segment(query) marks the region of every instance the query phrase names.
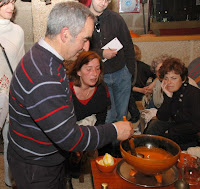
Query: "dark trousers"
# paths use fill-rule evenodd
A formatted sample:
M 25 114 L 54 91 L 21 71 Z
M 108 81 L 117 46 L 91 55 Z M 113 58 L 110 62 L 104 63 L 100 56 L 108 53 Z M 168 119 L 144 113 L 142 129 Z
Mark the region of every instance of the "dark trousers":
M 130 97 L 128 106 L 128 110 L 131 116 L 131 120 L 129 121 L 136 122 L 138 121 L 140 117 L 140 113 L 137 107 L 136 102 L 136 101 L 140 101 L 142 98 L 142 96 L 134 95 L 134 93 L 132 90 Z
M 12 175 L 16 183 L 17 188 L 20 189 L 65 189 L 64 174 L 65 176 L 64 169 L 64 165 L 63 163 L 59 165 L 50 167 L 46 167 L 35 165 L 28 164 L 17 160 L 8 154 L 8 161 L 10 169 L 11 169 Z
M 198 143 L 197 130 L 196 132 L 194 131 L 189 127 L 182 124 L 176 124 L 175 122 L 165 121 L 155 120 L 151 120 L 148 125 L 146 129 L 144 130 L 144 134 L 159 135 L 170 139 L 177 143 L 181 148 L 181 150 L 187 150 L 188 147 L 190 147 L 198 145 Z M 166 132 L 167 131 L 169 132 Z

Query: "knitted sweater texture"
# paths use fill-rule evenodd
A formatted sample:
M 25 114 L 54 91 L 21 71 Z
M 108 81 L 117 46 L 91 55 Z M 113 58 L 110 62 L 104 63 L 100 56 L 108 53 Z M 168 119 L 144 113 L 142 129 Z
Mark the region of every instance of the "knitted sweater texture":
M 50 52 L 36 43 L 24 57 L 21 61 L 17 68 L 11 83 L 10 94 L 10 105 L 9 109 L 10 113 L 9 144 L 8 152 L 16 158 L 27 163 L 45 166 L 50 166 L 57 165 L 64 161 L 65 158 L 68 151 L 84 151 L 97 149 L 110 142 L 116 139 L 117 135 L 116 129 L 112 124 L 100 125 L 97 127 L 92 127 L 80 126 L 76 124 L 76 117 L 74 112 L 74 108 L 72 100 L 72 95 L 62 62 L 62 61 Z

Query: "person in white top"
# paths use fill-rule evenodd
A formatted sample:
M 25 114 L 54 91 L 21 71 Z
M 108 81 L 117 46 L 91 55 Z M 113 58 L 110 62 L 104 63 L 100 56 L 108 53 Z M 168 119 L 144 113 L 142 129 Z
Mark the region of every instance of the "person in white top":
M 16 0 L 0 0 L 0 68 L 1 66 L 0 73 L 0 129 L 3 129 L 4 151 L 4 157 L 5 179 L 5 184 L 11 187 L 11 180 L 9 175 L 7 157 L 8 138 L 7 138 L 9 122 L 8 117 L 8 104 L 9 88 L 12 75 L 17 65 L 24 54 L 24 32 L 20 26 L 10 21 L 12 17 L 15 9 L 14 5 Z

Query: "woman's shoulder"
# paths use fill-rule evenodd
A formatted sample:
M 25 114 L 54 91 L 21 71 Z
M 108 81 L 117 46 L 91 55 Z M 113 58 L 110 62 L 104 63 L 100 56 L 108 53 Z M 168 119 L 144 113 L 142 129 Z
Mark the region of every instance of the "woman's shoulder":
M 188 86 L 186 88 L 185 92 L 185 96 L 191 98 L 191 96 L 193 100 L 197 100 L 196 99 L 200 100 L 200 89 L 190 84 L 188 84 Z
M 12 22 L 11 23 L 13 30 L 13 32 L 17 33 L 15 34 L 18 35 L 24 35 L 24 31 L 20 25 L 19 27 L 19 25 Z
M 192 78 L 188 77 L 188 80 L 189 84 L 195 87 L 199 88 L 197 84 Z
M 200 93 L 200 88 L 197 87 L 192 84 L 188 83 L 188 86 L 187 87 L 189 91 L 194 91 L 198 93 Z
M 101 90 L 108 91 L 108 87 L 106 83 L 103 81 L 97 86 L 97 89 Z
M 110 98 L 110 96 L 108 88 L 106 83 L 105 82 L 101 82 L 97 87 L 96 93 L 101 96 L 102 95 L 107 96 L 105 97 Z

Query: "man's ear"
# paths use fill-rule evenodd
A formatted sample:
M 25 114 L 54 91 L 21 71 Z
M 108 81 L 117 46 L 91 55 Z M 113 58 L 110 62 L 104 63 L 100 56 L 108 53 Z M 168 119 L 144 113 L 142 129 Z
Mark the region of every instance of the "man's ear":
M 66 42 L 70 36 L 70 33 L 67 27 L 65 27 L 61 30 L 60 34 L 61 36 L 61 40 L 64 42 Z

